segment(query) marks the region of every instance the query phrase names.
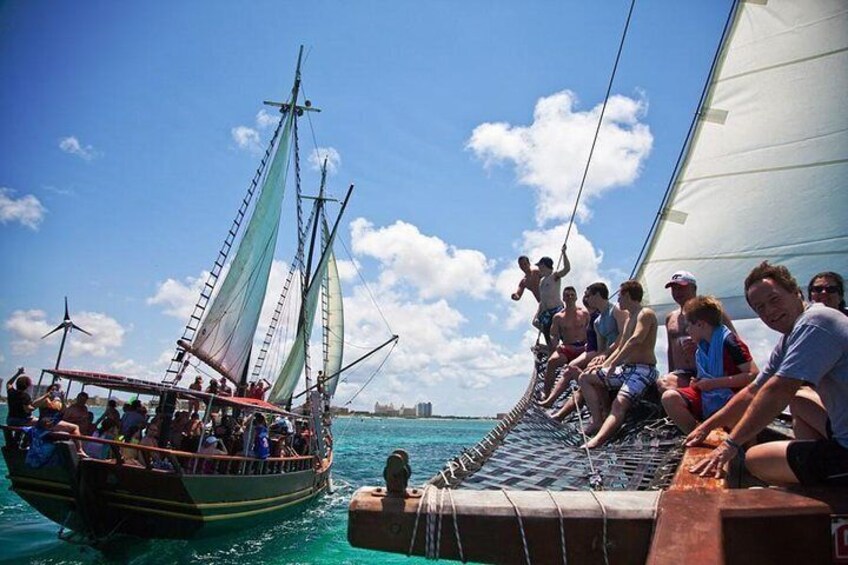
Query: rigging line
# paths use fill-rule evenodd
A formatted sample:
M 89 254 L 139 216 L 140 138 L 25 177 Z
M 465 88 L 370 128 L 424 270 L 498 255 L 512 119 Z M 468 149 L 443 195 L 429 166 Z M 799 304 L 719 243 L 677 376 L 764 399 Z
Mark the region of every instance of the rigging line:
M 358 345 L 343 339 L 343 343 L 348 346 L 359 349 L 365 350 L 369 350 L 373 348 L 373 345 Z M 334 336 L 344 338 L 341 336 L 336 332 L 331 329 L 328 329 L 328 333 Z
M 395 341 L 391 349 L 387 352 L 386 356 L 374 372 L 361 387 L 343 406 L 347 406 L 351 404 L 356 397 L 364 390 L 382 369 L 385 364 L 396 346 L 398 342 Z
M 629 27 L 633 10 L 635 5 L 635 0 L 631 0 L 631 3 L 611 75 L 609 81 L 601 112 L 598 121 L 587 161 L 584 170 L 577 196 L 568 226 L 564 242 L 566 245 L 572 227 L 578 206 L 584 187 L 600 130 L 614 80 Z M 559 260 L 557 264 L 559 267 Z
M 395 336 L 395 334 L 373 295 L 369 286 L 361 272 L 357 266 L 355 261 L 343 238 L 342 237 L 338 237 L 357 274 L 362 282 L 371 300 L 391 334 Z
M 630 275 L 631 280 L 634 277 L 641 263 L 642 259 L 662 216 L 663 211 L 668 203 L 670 196 L 684 159 L 692 142 L 694 133 L 713 78 L 717 70 L 719 59 L 721 53 L 734 19 L 734 15 L 739 7 L 739 0 L 735 0 L 732 5 L 723 30 L 721 38 L 715 52 L 708 75 L 703 87 L 696 112 L 694 114 L 688 130 L 685 141 L 681 149 L 657 212 L 636 260 Z

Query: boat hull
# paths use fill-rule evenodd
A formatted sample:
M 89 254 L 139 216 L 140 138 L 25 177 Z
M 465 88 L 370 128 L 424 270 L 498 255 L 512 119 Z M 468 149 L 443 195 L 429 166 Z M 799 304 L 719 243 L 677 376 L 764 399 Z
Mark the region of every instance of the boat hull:
M 95 459 L 77 459 L 71 444 L 62 441 L 58 445 L 59 463 L 36 470 L 25 465 L 25 451 L 8 446 L 3 448 L 12 489 L 38 512 L 60 525 L 85 537 L 89 542 L 101 540 L 120 534 L 149 539 L 187 539 L 212 536 L 244 526 L 275 513 L 291 509 L 311 501 L 329 487 L 330 464 L 274 474 L 189 474 L 151 469 Z

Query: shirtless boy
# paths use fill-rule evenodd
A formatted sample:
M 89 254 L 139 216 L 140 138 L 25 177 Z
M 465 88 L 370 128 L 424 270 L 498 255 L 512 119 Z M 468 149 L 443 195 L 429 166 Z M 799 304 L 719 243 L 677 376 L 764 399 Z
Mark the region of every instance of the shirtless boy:
M 570 270 L 570 263 L 566 253 L 566 245 L 562 246 L 562 268 L 557 271 L 553 271 L 554 265 L 553 260 L 549 257 L 542 257 L 537 263 L 541 277 L 539 284 L 539 305 L 536 320 L 550 350 L 550 330 L 554 315 L 563 309 L 560 287 L 561 280 Z
M 600 446 L 619 429 L 629 408 L 650 388 L 654 386 L 658 375 L 654 350 L 656 343 L 657 319 L 653 310 L 642 306 L 643 289 L 638 281 L 630 280 L 621 284 L 619 290 L 619 307 L 630 314 L 621 337 L 620 346 L 604 360 L 599 368 L 584 372 L 579 379 L 581 392 L 592 416 L 592 424 L 586 431 L 587 435 L 595 435 L 584 445 L 590 449 Z M 619 389 L 610 409 L 608 391 Z
M 544 407 L 550 407 L 563 392 L 571 381 L 577 379 L 583 370 L 589 370 L 602 364 L 616 349 L 620 341 L 619 337 L 623 332 L 627 319 L 628 314 L 613 303 L 609 301 L 609 290 L 605 283 L 597 282 L 588 286 L 584 294 L 584 301 L 590 309 L 599 313 L 594 322 L 594 329 L 597 340 L 597 350 L 585 352 L 569 363 L 554 387 L 553 392 L 540 404 Z M 576 406 L 582 402 L 582 397 L 578 389 L 565 403 L 560 409 L 551 415 L 555 419 L 562 420 L 575 410 Z
M 544 392 L 547 397 L 553 385 L 557 369 L 576 358 L 586 350 L 586 337 L 589 313 L 581 307 L 577 306 L 577 293 L 575 287 L 569 286 L 564 289 L 562 296 L 565 308 L 553 316 L 550 333 L 550 343 L 553 350 L 547 364 L 544 380 Z
M 521 299 L 525 290 L 530 290 L 537 302 L 539 302 L 539 286 L 541 275 L 538 267 L 531 265 L 529 258 L 523 255 L 518 258 L 518 266 L 525 274 L 519 283 L 518 288 L 511 296 L 512 300 L 517 301 Z

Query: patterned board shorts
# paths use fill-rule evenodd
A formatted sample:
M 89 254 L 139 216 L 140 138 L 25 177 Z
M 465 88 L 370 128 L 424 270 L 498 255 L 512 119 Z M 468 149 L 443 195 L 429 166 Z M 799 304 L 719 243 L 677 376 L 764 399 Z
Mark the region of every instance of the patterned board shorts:
M 612 390 L 618 389 L 618 395 L 631 401 L 635 401 L 641 398 L 655 383 L 659 375 L 655 366 L 642 364 L 628 364 L 620 366 L 616 366 L 610 376 L 606 371 L 602 369 L 598 370 L 598 374 L 602 381 Z

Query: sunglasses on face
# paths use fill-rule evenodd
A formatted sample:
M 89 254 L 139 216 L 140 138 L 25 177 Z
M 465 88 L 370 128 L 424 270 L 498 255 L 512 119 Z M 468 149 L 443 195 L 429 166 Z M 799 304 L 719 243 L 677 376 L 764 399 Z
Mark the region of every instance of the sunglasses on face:
M 825 286 L 819 285 L 815 285 L 810 287 L 810 291 L 813 293 L 819 293 L 836 294 L 839 290 L 838 286 L 834 285 L 829 285 Z

